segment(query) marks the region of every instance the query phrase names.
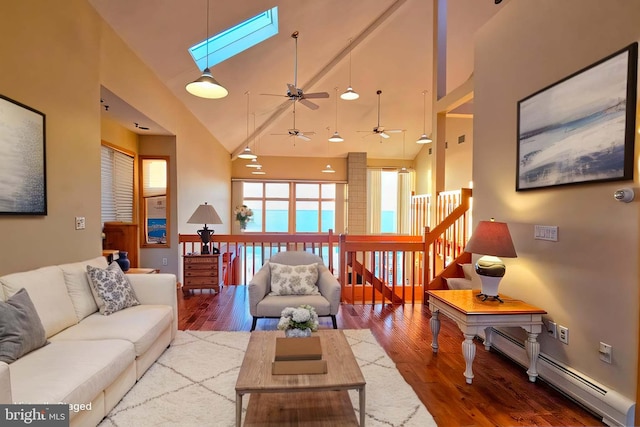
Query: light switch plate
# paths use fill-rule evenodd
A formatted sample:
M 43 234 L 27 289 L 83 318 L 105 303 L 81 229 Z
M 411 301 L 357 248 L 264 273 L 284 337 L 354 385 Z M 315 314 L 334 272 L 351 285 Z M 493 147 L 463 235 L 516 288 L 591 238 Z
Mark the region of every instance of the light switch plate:
M 544 240 L 558 242 L 558 226 L 554 226 L 534 225 L 534 238 L 538 240 Z
M 75 217 L 75 228 L 76 230 L 80 230 L 85 229 L 85 217 Z

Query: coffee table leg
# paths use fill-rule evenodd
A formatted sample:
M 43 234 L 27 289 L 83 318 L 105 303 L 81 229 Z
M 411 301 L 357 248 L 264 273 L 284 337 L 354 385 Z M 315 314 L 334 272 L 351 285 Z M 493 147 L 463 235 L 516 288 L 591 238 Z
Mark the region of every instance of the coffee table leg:
M 240 393 L 236 393 L 236 427 L 241 427 L 242 409 L 242 396 L 244 396 Z
M 365 425 L 366 411 L 366 407 L 365 386 L 363 386 L 359 391 L 359 400 L 360 422 L 360 427 L 364 427 Z
M 432 316 L 430 320 L 430 324 L 432 335 L 432 342 L 431 346 L 434 353 L 437 353 L 439 348 L 438 343 L 438 336 L 440 329 L 439 310 L 433 310 Z
M 464 334 L 465 339 L 462 344 L 462 350 L 463 354 L 466 364 L 466 368 L 464 374 L 466 378 L 466 383 L 471 384 L 474 376 L 472 369 L 472 364 L 475 357 L 476 350 L 475 346 L 473 342 L 474 334 L 468 334 Z

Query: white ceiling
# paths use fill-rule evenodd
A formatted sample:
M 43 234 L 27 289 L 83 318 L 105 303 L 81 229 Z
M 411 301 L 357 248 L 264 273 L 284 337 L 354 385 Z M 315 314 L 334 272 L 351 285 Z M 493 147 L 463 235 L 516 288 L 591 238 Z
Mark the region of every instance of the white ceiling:
M 426 126 L 426 134 L 431 134 L 432 50 L 433 0 L 259 0 L 245 1 L 211 0 L 209 18 L 207 23 L 207 0 L 88 0 L 128 45 L 158 76 L 176 96 L 232 154 L 237 154 L 247 144 L 261 156 L 345 157 L 347 153 L 366 151 L 369 158 L 412 159 L 423 146 L 414 143 Z M 279 8 L 279 34 L 211 68 L 212 75 L 229 90 L 229 96 L 220 100 L 200 99 L 186 92 L 185 85 L 201 76 L 187 49 L 208 36 L 221 31 L 274 6 Z M 447 7 L 447 89 L 451 90 L 466 81 L 473 72 L 473 34 L 506 3 L 496 5 L 494 0 L 449 0 Z M 142 134 L 167 134 L 165 130 L 104 88 L 102 93 L 103 103 L 110 107 L 102 111 L 133 131 Z M 305 92 L 329 92 L 330 98 L 312 100 L 321 107 L 314 111 L 301 104 L 296 103 L 296 128 L 304 132 L 315 132 L 310 142 L 284 135 L 293 125 L 293 102 L 284 97 L 288 83 L 294 83 L 295 40 L 290 35 L 298 30 L 298 86 Z M 336 93 L 341 94 L 349 84 L 349 54 L 351 50 L 351 83 L 361 97 L 354 101 L 337 100 L 337 129 L 346 142 L 328 144 L 327 139 L 336 129 Z M 381 90 L 380 126 L 406 130 L 383 140 L 370 132 L 378 123 L 378 101 L 377 90 Z M 425 115 L 423 90 L 428 90 Z M 282 94 L 282 97 L 260 95 L 264 93 Z M 151 129 L 142 130 L 133 123 Z

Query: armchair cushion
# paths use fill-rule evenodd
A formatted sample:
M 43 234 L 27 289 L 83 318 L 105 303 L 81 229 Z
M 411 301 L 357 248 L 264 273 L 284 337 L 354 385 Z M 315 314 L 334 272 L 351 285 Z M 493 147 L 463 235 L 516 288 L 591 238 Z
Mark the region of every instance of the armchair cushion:
M 282 296 L 287 295 L 319 295 L 320 293 L 316 284 L 318 277 L 318 267 L 316 263 L 304 265 L 289 265 L 274 263 L 269 263 L 270 269 L 271 290 L 270 295 Z

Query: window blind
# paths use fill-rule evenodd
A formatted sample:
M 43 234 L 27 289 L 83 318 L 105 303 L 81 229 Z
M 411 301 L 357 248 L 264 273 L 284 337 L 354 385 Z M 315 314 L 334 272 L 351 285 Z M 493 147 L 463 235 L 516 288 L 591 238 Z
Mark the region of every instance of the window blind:
M 101 146 L 101 218 L 103 223 L 112 221 L 133 222 L 134 169 L 134 158 L 131 156 L 106 146 Z

